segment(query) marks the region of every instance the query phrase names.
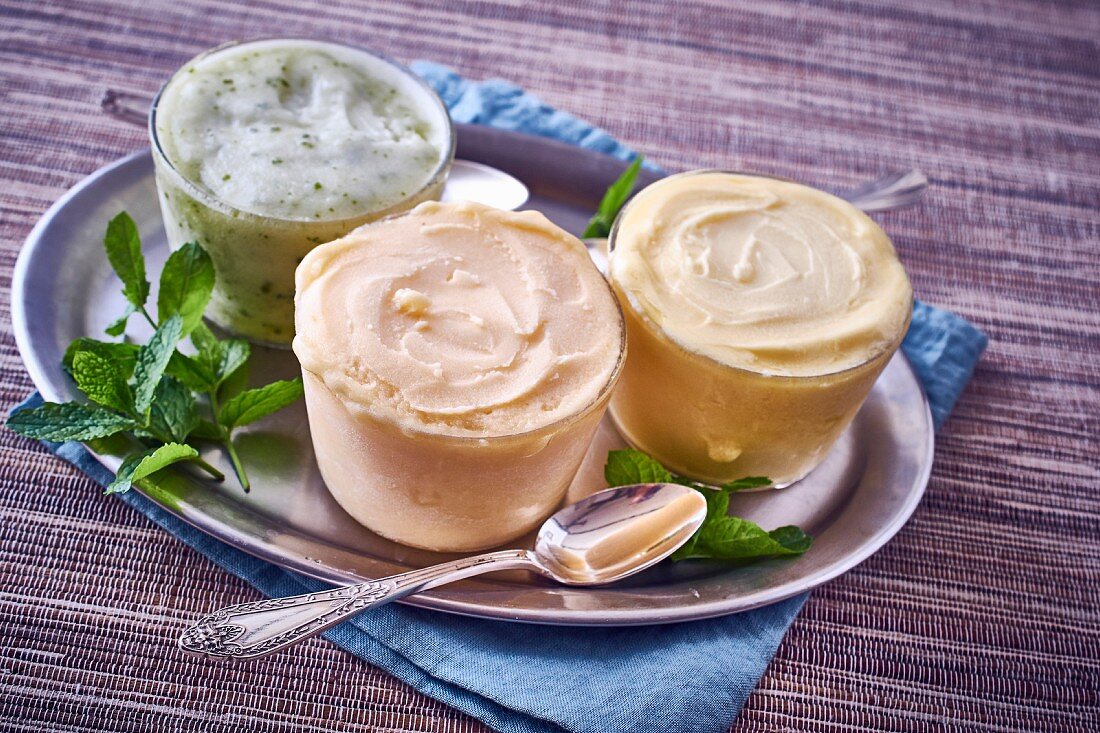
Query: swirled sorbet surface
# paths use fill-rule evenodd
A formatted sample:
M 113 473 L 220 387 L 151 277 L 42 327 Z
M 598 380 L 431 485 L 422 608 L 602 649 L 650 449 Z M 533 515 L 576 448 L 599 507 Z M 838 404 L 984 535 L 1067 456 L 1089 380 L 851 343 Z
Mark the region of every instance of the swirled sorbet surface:
M 166 156 L 183 176 L 228 204 L 253 214 L 305 221 L 341 219 L 390 208 L 424 188 L 448 153 L 448 130 L 436 100 L 405 73 L 380 58 L 336 44 L 290 39 L 246 43 L 201 57 L 176 74 L 160 97 L 156 119 L 158 139 Z
M 628 206 L 618 224 L 611 264 L 612 277 L 634 306 L 679 346 L 727 365 L 769 375 L 810 376 L 829 374 L 854 367 L 895 346 L 907 323 L 912 296 L 908 279 L 887 236 L 869 217 L 841 199 L 803 185 L 762 177 L 713 172 L 672 177 L 647 188 Z
M 310 252 L 297 271 L 295 351 L 304 369 L 320 378 L 354 416 L 395 423 L 404 431 L 479 438 L 517 434 L 541 428 L 585 409 L 603 394 L 617 368 L 623 341 L 621 319 L 612 292 L 590 261 L 583 245 L 536 212 L 506 212 L 471 203 L 442 204 L 428 201 L 403 216 L 372 223 Z

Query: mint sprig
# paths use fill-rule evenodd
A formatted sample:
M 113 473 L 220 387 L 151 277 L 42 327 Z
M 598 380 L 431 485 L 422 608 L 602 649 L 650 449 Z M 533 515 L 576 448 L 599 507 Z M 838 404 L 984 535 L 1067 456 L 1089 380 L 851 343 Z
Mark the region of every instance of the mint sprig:
M 720 487 L 712 487 L 675 475 L 657 461 L 642 451 L 628 449 L 609 452 L 605 468 L 605 477 L 610 487 L 640 483 L 677 483 L 691 487 L 703 493 L 707 501 L 707 510 L 704 522 L 688 542 L 671 555 L 671 560 L 702 559 L 714 559 L 745 563 L 778 557 L 800 555 L 812 545 L 812 538 L 796 526 L 790 525 L 767 531 L 751 521 L 728 514 L 731 494 L 738 491 L 770 485 L 772 481 L 763 477 L 747 477 L 727 483 Z
M 590 220 L 581 238 L 605 238 L 609 236 L 612 225 L 619 212 L 631 195 L 632 191 L 643 161 L 643 157 L 639 155 L 631 163 L 620 176 L 606 191 L 599 205 L 596 213 Z
M 49 403 L 11 415 L 6 425 L 23 436 L 56 442 L 95 440 L 126 432 L 142 444 L 140 449 L 125 458 L 107 493 L 127 492 L 133 484 L 170 465 L 190 461 L 220 481 L 225 475 L 202 459 L 192 442 L 211 441 L 221 444 L 228 454 L 242 488 L 247 492 L 251 486 L 233 441 L 234 430 L 291 404 L 302 395 L 302 380 L 279 381 L 257 389 L 245 390 L 250 344 L 240 339 L 219 340 L 201 320 L 214 288 L 215 272 L 210 256 L 196 243 L 188 243 L 171 254 L 159 278 L 156 321 L 146 308 L 150 290 L 139 234 L 133 221 L 124 211 L 110 221 L 104 241 L 107 257 L 120 280 L 128 308 L 108 329 L 109 335 L 123 335 L 129 316 L 139 312 L 156 331 L 144 345 L 77 338 L 66 351 L 61 364 L 91 403 Z M 188 335 L 196 353 L 188 356 L 177 349 Z M 211 419 L 202 418 L 204 408 Z

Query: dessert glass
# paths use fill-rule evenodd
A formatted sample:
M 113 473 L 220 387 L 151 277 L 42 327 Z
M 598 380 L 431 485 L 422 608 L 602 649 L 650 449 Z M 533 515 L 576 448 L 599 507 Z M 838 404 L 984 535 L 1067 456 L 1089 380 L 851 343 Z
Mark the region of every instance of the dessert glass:
M 200 54 L 183 65 L 158 92 L 149 114 L 149 132 L 155 167 L 155 177 L 168 243 L 173 250 L 190 241 L 198 241 L 212 258 L 216 273 L 215 289 L 205 315 L 224 330 L 259 343 L 288 348 L 293 336 L 294 271 L 298 263 L 314 246 L 336 239 L 362 224 L 413 208 L 419 202 L 439 199 L 454 158 L 455 138 L 449 114 L 436 93 L 418 76 L 399 63 L 375 52 L 324 42 L 313 42 L 320 48 L 338 48 L 388 65 L 413 82 L 434 109 L 435 121 L 445 131 L 442 160 L 424 185 L 402 200 L 384 209 L 369 209 L 338 219 L 296 218 L 263 215 L 239 209 L 183 176 L 167 157 L 158 134 L 157 114 L 164 93 L 189 66 L 215 55 L 242 46 L 300 39 L 265 39 L 224 44 Z
M 604 413 L 623 364 L 622 351 L 616 365 L 596 400 L 557 422 L 525 433 L 478 438 L 406 431 L 389 422 L 367 418 L 356 419 L 319 376 L 303 369 L 306 402 L 318 466 L 329 491 L 347 512 L 372 531 L 403 544 L 437 551 L 470 552 L 500 545 L 535 529 L 555 510 L 565 496 Z
M 427 203 L 405 214 L 372 224 L 310 253 L 297 271 L 295 352 L 302 367 L 310 429 L 319 470 L 332 496 L 353 518 L 376 533 L 401 543 L 437 551 L 473 551 L 505 543 L 534 529 L 560 504 L 585 456 L 624 364 L 626 338 L 621 305 L 580 242 L 535 212 L 510 212 L 469 202 Z
M 678 474 L 715 485 L 745 477 L 768 477 L 775 488 L 785 487 L 805 477 L 820 463 L 859 410 L 875 382 L 896 351 L 908 327 L 909 317 L 886 347 L 854 366 L 835 372 L 800 376 L 784 376 L 733 366 L 688 349 L 673 339 L 635 303 L 609 270 L 612 284 L 623 308 L 630 351 L 609 409 L 620 434 L 632 445 L 649 454 Z M 607 247 L 613 260 L 618 233 L 632 202 L 620 213 L 611 230 Z M 678 175 L 687 176 L 724 171 L 695 171 Z

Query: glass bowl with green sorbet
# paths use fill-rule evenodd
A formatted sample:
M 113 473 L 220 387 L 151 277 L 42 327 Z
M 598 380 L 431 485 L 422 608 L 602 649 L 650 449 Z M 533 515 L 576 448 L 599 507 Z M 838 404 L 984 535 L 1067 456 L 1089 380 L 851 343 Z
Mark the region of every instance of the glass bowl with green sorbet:
M 447 110 L 433 90 L 408 69 L 379 54 L 332 43 L 300 39 L 265 39 L 224 45 L 202 53 L 179 69 L 158 93 L 150 112 L 149 124 L 158 192 L 169 244 L 173 249 L 196 240 L 212 257 L 218 281 L 206 315 L 225 330 L 255 342 L 286 347 L 293 338 L 294 270 L 313 247 L 340 237 L 361 225 L 440 197 L 454 154 L 454 132 Z

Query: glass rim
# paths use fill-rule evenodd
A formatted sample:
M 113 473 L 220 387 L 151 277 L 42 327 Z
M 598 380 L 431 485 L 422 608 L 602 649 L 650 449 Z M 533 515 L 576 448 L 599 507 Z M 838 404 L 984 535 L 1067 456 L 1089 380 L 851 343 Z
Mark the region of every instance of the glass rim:
M 809 375 L 794 375 L 774 374 L 725 363 L 709 355 L 688 349 L 638 307 L 632 294 L 621 288 L 631 310 L 645 326 L 656 333 L 682 353 L 705 361 L 727 370 L 770 379 L 798 382 L 809 380 L 842 376 L 865 368 L 885 355 L 895 354 L 910 327 L 915 299 L 910 286 L 909 306 L 903 327 L 899 330 L 899 334 L 884 347 L 856 364 L 832 371 Z M 608 233 L 608 281 L 613 281 L 613 269 L 612 265 L 616 238 L 624 217 L 643 192 L 670 180 L 704 174 L 721 174 L 771 179 L 806 187 L 843 201 L 865 217 L 866 213 L 834 194 L 783 176 L 748 171 L 713 168 L 706 168 L 680 172 L 658 179 L 639 191 L 618 212 Z
M 300 225 L 305 224 L 338 224 L 342 222 L 357 222 L 368 216 L 378 216 L 401 210 L 408 202 L 413 201 L 446 178 L 453 163 L 457 144 L 454 123 L 446 106 L 436 91 L 422 78 L 405 65 L 378 51 L 337 42 L 297 36 L 264 36 L 226 42 L 202 51 L 184 63 L 160 86 L 149 108 L 147 127 L 153 154 L 172 175 L 174 184 L 184 189 L 188 195 L 205 205 L 224 214 L 250 217 L 261 221 Z M 422 186 L 411 194 L 382 209 L 368 210 L 347 217 L 325 218 L 285 217 L 258 213 L 234 205 L 183 175 L 164 151 L 157 128 L 157 113 L 163 94 L 186 68 L 211 56 L 240 46 L 279 41 L 287 41 L 333 47 L 369 56 L 390 66 L 425 92 L 434 103 L 444 123 L 445 138 L 440 162 Z
M 581 407 L 544 425 L 516 433 L 497 433 L 481 436 L 465 435 L 408 428 L 390 420 L 385 421 L 403 435 L 412 438 L 427 438 L 460 445 L 483 445 L 487 442 L 498 441 L 511 441 L 535 438 L 544 433 L 557 434 L 589 416 L 607 402 L 624 368 L 628 349 L 625 316 L 620 302 L 608 278 L 598 271 L 594 262 L 588 264 L 594 269 L 615 308 L 619 330 L 619 347 L 615 363 L 596 396 Z M 300 368 L 317 379 L 347 409 L 341 396 L 329 387 L 323 376 L 305 366 L 299 358 Z M 578 239 L 580 245 L 587 255 L 587 247 Z M 409 215 L 410 212 L 404 212 L 391 218 Z M 358 416 L 351 415 L 352 419 L 358 421 Z

